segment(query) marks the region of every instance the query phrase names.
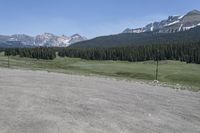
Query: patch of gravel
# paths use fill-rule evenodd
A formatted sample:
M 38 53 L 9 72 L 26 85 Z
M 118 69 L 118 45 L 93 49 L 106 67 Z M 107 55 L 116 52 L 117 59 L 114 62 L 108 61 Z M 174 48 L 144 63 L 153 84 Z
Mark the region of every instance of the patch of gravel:
M 35 71 L 0 68 L 0 132 L 3 133 L 134 133 L 200 133 L 200 93 L 183 90 L 178 91 L 167 87 L 155 86 L 139 82 L 119 80 L 112 78 L 108 78 L 89 76 L 83 76 L 54 73 L 50 73 L 43 71 Z

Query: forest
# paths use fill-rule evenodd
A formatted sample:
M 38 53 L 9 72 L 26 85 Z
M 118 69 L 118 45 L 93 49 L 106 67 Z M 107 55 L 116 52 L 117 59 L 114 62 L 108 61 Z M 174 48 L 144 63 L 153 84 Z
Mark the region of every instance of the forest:
M 39 59 L 52 60 L 56 58 L 56 51 L 52 48 L 42 47 L 38 47 L 36 48 L 6 48 L 5 51 L 5 56 L 10 56 L 10 55 L 14 56 L 19 55 L 20 57 L 24 57 L 33 58 Z
M 200 41 L 199 43 L 183 44 L 178 44 L 180 43 L 174 44 L 158 44 L 148 45 L 123 47 L 105 48 L 63 48 L 59 50 L 58 55 L 62 57 L 72 57 L 85 59 L 90 60 L 115 60 L 126 61 L 135 62 L 140 61 L 157 60 L 176 60 L 183 61 L 189 63 L 193 63 L 200 64 Z
M 65 48 L 50 48 L 46 47 L 28 48 L 9 48 L 5 49 L 5 56 L 9 56 L 10 55 L 14 56 L 19 55 L 20 57 L 24 57 L 40 59 L 52 60 L 56 58 L 56 53 L 58 53 L 58 56 L 63 57 L 69 57 L 85 59 L 90 60 L 115 60 L 126 61 L 135 62 L 140 61 L 157 60 L 176 60 L 183 61 L 189 63 L 193 63 L 200 64 L 200 42 L 196 43 L 184 44 L 183 43 L 163 44 L 141 45 L 131 46 L 122 47 L 102 48 L 73 48 L 69 47 Z
M 0 52 L 3 52 L 4 50 L 4 48 L 0 48 Z

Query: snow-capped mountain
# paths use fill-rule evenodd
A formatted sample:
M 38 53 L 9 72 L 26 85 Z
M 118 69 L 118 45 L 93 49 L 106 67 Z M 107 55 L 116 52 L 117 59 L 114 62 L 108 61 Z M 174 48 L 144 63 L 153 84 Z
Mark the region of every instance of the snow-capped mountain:
M 135 33 L 148 32 L 152 31 L 164 33 L 169 33 L 183 31 L 188 30 L 197 26 L 200 26 L 200 11 L 196 10 L 192 10 L 194 11 L 191 11 L 185 15 L 181 16 L 169 16 L 168 19 L 157 22 L 151 23 L 142 28 L 133 29 L 129 29 L 129 28 L 123 31 L 123 33 Z
M 19 42 L 23 45 L 38 46 L 58 47 L 66 47 L 74 43 L 86 40 L 88 39 L 78 34 L 73 34 L 75 35 L 69 36 L 70 37 L 64 35 L 60 36 L 57 36 L 53 34 L 49 33 L 43 33 L 45 34 L 35 36 L 35 37 L 30 36 L 23 34 L 17 34 L 9 36 L 0 35 L 0 42 Z

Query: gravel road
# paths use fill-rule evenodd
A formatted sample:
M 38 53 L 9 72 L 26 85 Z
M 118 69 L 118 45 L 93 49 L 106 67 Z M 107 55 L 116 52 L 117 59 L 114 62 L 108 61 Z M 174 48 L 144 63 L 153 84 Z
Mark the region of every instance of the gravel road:
M 15 70 L 13 69 L 0 68 L 0 133 L 200 133 L 200 93 L 195 93 L 195 92 L 175 90 L 165 87 L 153 86 L 133 81 L 127 81 L 101 77 L 70 75 L 55 73 L 50 73 L 43 71 Z

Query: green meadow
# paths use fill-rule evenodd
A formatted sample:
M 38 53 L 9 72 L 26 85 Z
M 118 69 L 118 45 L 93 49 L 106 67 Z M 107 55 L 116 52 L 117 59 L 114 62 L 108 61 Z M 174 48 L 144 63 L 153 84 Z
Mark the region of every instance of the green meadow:
M 9 60 L 10 68 L 15 68 L 19 69 L 21 68 L 25 69 L 38 70 L 44 70 L 52 72 L 58 72 L 72 74 L 90 75 L 90 74 L 116 77 L 126 79 L 135 80 L 150 81 L 150 82 L 155 80 L 156 62 L 152 61 L 140 62 L 113 61 L 97 61 L 85 60 L 77 58 L 69 58 L 65 57 L 65 58 L 58 57 L 53 60 L 41 60 L 26 58 L 22 58 L 18 56 L 11 56 Z M 183 62 L 175 61 L 159 61 L 159 69 L 158 80 L 162 83 L 168 85 L 176 85 L 178 84 L 183 86 L 194 91 L 200 91 L 200 65 L 194 64 L 187 64 Z M 0 52 L 0 67 L 8 67 L 8 57 L 4 56 L 4 54 Z

